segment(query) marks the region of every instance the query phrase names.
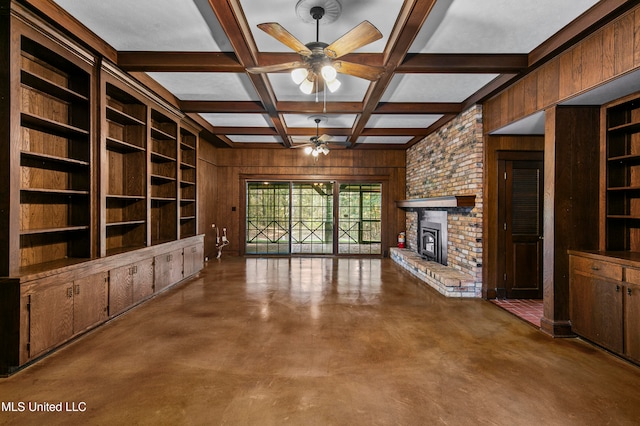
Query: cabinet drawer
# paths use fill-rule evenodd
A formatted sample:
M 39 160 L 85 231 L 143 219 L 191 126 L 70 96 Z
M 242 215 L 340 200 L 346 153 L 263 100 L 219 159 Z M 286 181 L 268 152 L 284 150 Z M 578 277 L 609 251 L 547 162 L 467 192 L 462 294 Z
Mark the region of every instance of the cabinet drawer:
M 587 258 L 572 256 L 571 261 L 572 268 L 581 272 L 599 276 L 611 279 L 618 281 L 622 281 L 622 274 L 623 266 L 616 264 Z
M 625 281 L 631 283 L 640 285 L 640 269 L 625 268 Z

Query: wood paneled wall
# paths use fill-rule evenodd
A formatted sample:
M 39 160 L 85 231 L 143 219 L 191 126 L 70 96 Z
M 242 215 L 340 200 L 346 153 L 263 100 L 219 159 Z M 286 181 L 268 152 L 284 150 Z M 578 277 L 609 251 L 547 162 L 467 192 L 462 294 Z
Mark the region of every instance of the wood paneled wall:
M 213 224 L 218 225 L 216 211 L 217 182 L 218 182 L 216 162 L 216 148 L 201 138 L 198 153 L 199 155 L 197 168 L 198 172 L 197 181 L 198 195 L 197 193 L 198 207 L 198 232 L 205 235 L 204 242 L 204 256 L 210 259 L 215 257 L 217 253 L 215 245 L 215 231 L 212 227 Z
M 490 132 L 537 111 L 542 110 L 582 92 L 586 91 L 640 67 L 640 6 L 637 6 L 548 62 L 488 101 L 483 104 L 485 132 Z
M 211 164 L 201 168 L 199 173 L 200 203 L 199 212 L 201 228 L 199 232 L 206 232 L 207 237 L 211 223 L 227 228 L 230 244 L 223 252 L 235 255 L 243 253 L 244 201 L 244 179 L 277 180 L 346 180 L 351 181 L 366 180 L 381 181 L 383 185 L 383 252 L 387 252 L 390 246 L 395 245 L 398 232 L 403 231 L 405 224 L 405 212 L 396 207 L 394 201 L 405 198 L 405 150 L 333 150 L 326 156 L 319 157 L 317 161 L 297 149 L 230 149 L 212 148 L 213 152 L 206 152 L 202 148 L 200 166 L 204 163 Z M 212 246 L 209 238 L 205 238 L 205 248 Z
M 541 329 L 554 336 L 563 336 L 572 335 L 569 313 L 569 259 L 568 250 L 594 250 L 598 248 L 599 187 L 600 111 L 599 107 L 568 107 L 559 106 L 547 109 L 545 120 L 545 135 L 544 246 L 543 262 L 544 278 L 544 315 L 541 322 Z

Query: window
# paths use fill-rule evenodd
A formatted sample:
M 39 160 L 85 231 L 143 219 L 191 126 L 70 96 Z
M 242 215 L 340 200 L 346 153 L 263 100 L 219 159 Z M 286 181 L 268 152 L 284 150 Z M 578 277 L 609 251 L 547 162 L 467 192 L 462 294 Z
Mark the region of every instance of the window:
M 319 182 L 247 182 L 246 229 L 245 254 L 381 254 L 381 183 L 339 183 L 328 181 Z M 335 193 L 334 188 L 339 188 L 339 194 Z

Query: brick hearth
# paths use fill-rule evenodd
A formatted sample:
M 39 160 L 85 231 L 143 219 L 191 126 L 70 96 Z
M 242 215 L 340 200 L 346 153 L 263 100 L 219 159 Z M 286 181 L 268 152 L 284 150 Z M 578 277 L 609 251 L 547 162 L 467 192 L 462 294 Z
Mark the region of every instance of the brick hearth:
M 481 283 L 475 283 L 473 276 L 464 273 L 452 267 L 439 264 L 435 262 L 425 260 L 416 253 L 408 249 L 392 248 L 390 250 L 392 259 L 421 280 L 447 297 L 465 297 L 474 298 L 481 297 L 482 286 Z

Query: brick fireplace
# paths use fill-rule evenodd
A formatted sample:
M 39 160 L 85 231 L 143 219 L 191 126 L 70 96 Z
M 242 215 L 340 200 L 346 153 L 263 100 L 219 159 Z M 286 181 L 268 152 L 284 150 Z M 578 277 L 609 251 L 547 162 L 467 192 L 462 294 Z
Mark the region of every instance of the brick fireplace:
M 465 111 L 444 127 L 407 150 L 406 163 L 406 202 L 414 202 L 412 207 L 403 206 L 401 201 L 397 206 L 406 210 L 406 228 L 407 250 L 392 250 L 392 258 L 409 270 L 417 268 L 422 270 L 423 275 L 429 276 L 429 268 L 439 271 L 430 274 L 440 278 L 450 272 L 460 283 L 456 289 L 442 289 L 441 282 L 429 284 L 448 296 L 471 297 L 481 297 L 482 289 L 482 206 L 483 154 L 482 111 L 481 105 L 474 105 Z M 447 258 L 446 265 L 436 267 L 434 260 L 423 260 L 419 253 L 419 236 L 420 229 L 419 204 L 414 204 L 419 200 L 439 201 L 440 205 L 430 205 L 424 209 L 431 211 L 445 211 L 447 218 Z M 412 264 L 420 265 L 412 267 L 398 258 L 403 252 Z M 467 197 L 467 202 L 452 204 L 451 198 Z M 473 207 L 468 204 L 469 197 L 474 198 Z M 419 260 L 426 262 L 426 269 Z

